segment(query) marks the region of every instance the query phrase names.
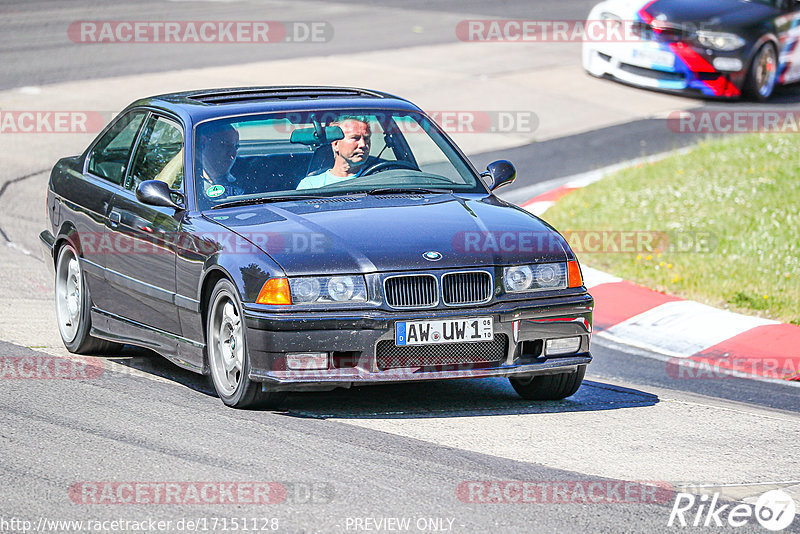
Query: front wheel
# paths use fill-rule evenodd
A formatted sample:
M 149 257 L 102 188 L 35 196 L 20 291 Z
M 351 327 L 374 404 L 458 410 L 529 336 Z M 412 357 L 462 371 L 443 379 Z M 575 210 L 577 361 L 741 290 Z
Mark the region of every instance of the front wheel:
M 285 397 L 285 393 L 263 392 L 261 383 L 252 381 L 249 377 L 250 367 L 249 355 L 246 344 L 246 326 L 243 319 L 242 308 L 235 288 L 230 281 L 223 279 L 218 282 L 213 291 L 209 303 L 206 321 L 207 352 L 213 385 L 219 397 L 226 405 L 237 408 L 265 407 L 274 409 Z
M 753 60 L 746 79 L 744 89 L 745 95 L 751 99 L 762 102 L 768 100 L 772 95 L 777 80 L 778 60 L 777 52 L 774 46 L 770 43 L 765 43 L 758 51 Z
M 530 400 L 561 400 L 571 396 L 577 392 L 582 383 L 586 369 L 586 365 L 580 365 L 576 372 L 534 376 L 515 378 L 509 378 L 511 385 L 518 394 L 525 399 Z
M 69 352 L 79 354 L 106 354 L 120 350 L 122 346 L 118 344 L 96 338 L 90 335 L 91 327 L 91 300 L 81 267 L 79 257 L 74 247 L 68 243 L 64 243 L 58 251 L 55 272 L 55 295 L 57 320 L 60 334 L 63 342 Z

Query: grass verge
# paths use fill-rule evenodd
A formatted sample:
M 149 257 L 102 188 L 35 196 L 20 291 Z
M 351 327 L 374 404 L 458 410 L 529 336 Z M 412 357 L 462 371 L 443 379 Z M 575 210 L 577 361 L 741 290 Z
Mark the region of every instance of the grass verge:
M 542 217 L 566 234 L 582 263 L 658 290 L 740 312 L 800 325 L 800 139 L 798 135 L 754 134 L 704 142 L 691 152 L 622 171 L 564 197 Z M 635 246 L 622 248 L 631 252 L 615 252 L 614 239 L 631 239 Z M 600 241 L 598 236 L 606 236 L 610 242 L 598 252 L 591 251 Z

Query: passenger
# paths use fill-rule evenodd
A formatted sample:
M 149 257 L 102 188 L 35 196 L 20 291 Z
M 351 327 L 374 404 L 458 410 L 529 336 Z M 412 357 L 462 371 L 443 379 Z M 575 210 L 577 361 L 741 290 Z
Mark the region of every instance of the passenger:
M 228 196 L 245 194 L 243 188 L 237 183 L 236 179 L 230 172 L 236 159 L 239 146 L 239 135 L 236 129 L 227 124 L 218 126 L 212 124 L 200 130 L 197 141 L 199 167 L 198 171 L 198 186 L 203 194 L 208 198 L 218 198 L 222 196 Z M 217 186 L 222 186 L 222 190 Z
M 344 138 L 330 143 L 335 157 L 333 167 L 322 174 L 307 176 L 298 184 L 297 189 L 307 189 L 318 188 L 342 182 L 356 177 L 365 169 L 369 157 L 371 132 L 368 123 L 358 118 L 345 118 L 331 124 L 333 126 L 338 126 L 343 130 Z

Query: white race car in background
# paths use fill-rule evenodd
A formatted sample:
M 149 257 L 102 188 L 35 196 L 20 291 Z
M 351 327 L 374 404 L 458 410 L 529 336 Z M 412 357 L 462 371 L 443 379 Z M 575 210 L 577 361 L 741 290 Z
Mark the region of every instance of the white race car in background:
M 800 3 L 793 0 L 606 0 L 594 7 L 587 20 L 591 22 L 602 21 L 606 31 L 593 37 L 588 33 L 583 45 L 583 67 L 593 76 L 608 76 L 636 86 L 713 97 L 745 97 L 764 101 L 771 96 L 776 85 L 800 80 L 800 48 L 797 41 L 800 36 Z

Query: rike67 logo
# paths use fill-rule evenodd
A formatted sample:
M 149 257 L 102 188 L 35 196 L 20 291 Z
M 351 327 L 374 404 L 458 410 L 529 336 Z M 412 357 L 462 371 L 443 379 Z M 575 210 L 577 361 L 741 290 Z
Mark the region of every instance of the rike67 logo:
M 719 500 L 720 494 L 716 493 L 710 496 L 706 494 L 698 495 L 683 492 L 677 493 L 667 525 L 671 527 L 740 527 L 750 524 L 755 520 L 762 527 L 771 531 L 782 531 L 791 525 L 796 515 L 796 504 L 791 496 L 782 490 L 777 489 L 768 491 L 760 496 L 754 505 L 742 503 L 735 505 L 731 503 L 721 504 Z

